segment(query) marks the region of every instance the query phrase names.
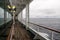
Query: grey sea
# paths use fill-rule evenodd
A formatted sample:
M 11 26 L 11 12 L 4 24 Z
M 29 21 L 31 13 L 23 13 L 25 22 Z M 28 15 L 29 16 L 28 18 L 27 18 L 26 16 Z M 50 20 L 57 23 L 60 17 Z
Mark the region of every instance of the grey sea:
M 31 18 L 30 21 L 31 22 L 38 24 L 42 26 L 50 27 L 58 29 L 60 29 L 60 18 Z

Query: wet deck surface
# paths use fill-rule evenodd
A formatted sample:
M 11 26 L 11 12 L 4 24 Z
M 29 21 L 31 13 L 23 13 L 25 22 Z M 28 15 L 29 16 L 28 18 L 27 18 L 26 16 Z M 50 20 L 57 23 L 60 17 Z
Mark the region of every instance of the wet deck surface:
M 12 39 L 15 40 L 32 40 L 32 39 L 29 33 L 26 29 L 23 28 L 23 25 L 19 24 L 21 23 L 17 21 L 16 22 L 14 26 L 14 35 Z M 13 25 L 12 26 L 13 28 Z M 9 39 L 8 38 L 8 40 L 9 40 Z

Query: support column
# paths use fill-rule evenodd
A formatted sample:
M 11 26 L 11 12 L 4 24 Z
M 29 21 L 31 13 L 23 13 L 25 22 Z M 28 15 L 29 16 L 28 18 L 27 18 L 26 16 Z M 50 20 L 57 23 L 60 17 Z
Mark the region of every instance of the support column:
M 27 31 L 29 27 L 29 22 L 28 24 L 29 20 L 29 4 L 27 4 L 26 7 L 26 27 Z
M 22 23 L 22 19 L 23 17 L 22 16 L 23 12 L 21 10 L 20 16 L 20 20 Z
M 8 11 L 7 13 L 7 18 L 9 18 Z
M 4 24 L 6 22 L 7 18 L 7 13 L 4 9 Z

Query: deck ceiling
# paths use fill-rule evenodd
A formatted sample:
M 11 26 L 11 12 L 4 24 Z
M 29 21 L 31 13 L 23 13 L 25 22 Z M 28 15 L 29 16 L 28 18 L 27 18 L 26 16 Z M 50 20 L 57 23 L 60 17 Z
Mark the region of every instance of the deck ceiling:
M 7 7 L 7 5 L 16 6 L 16 10 L 15 14 L 17 15 L 25 8 L 26 4 L 30 3 L 32 0 L 0 0 L 0 7 L 8 11 L 9 12 L 10 12 Z M 13 14 L 11 13 L 10 13 L 11 15 Z M 5 3 L 4 4 L 4 2 L 5 2 Z M 5 5 L 5 6 L 4 7 L 4 5 Z
M 10 4 L 16 6 L 16 10 L 15 14 L 17 15 L 25 8 L 26 4 L 30 3 L 32 0 L 10 0 Z

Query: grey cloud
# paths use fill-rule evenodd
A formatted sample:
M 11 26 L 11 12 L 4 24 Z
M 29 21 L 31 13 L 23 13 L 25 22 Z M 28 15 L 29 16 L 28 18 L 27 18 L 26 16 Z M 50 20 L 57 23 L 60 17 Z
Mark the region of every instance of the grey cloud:
M 46 9 L 41 12 L 44 12 L 46 14 L 55 14 L 57 12 L 52 9 Z
M 35 9 L 37 10 L 31 10 L 31 12 L 40 13 L 42 13 L 45 14 L 43 13 L 48 14 L 55 14 L 57 12 L 53 9 L 45 9 L 43 10 L 39 9 Z

